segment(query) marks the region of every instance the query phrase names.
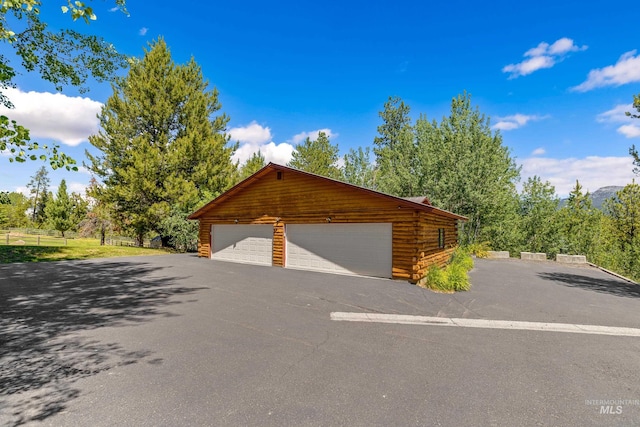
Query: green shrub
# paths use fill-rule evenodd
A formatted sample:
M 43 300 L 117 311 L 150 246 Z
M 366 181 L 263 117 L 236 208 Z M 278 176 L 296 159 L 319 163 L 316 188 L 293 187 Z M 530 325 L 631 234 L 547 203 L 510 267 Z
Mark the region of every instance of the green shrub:
M 468 275 L 467 270 L 462 264 L 451 264 L 447 266 L 446 270 L 448 286 L 455 291 L 464 291 L 469 290 L 470 284 Z
M 474 266 L 472 256 L 471 258 L 470 252 L 468 248 L 458 247 L 452 254 L 450 260 L 449 265 L 459 265 L 465 269 L 465 271 L 471 270 Z
M 445 292 L 464 291 L 469 290 L 471 286 L 467 272 L 473 268 L 473 260 L 470 255 L 470 251 L 466 248 L 457 248 L 452 254 L 448 265 L 443 269 L 435 265 L 431 266 L 424 277 L 418 281 L 418 286 L 426 287 L 433 290 Z
M 468 246 L 467 249 L 470 254 L 474 255 L 478 258 L 488 258 L 488 252 L 491 250 L 490 243 L 487 241 L 484 242 L 474 243 Z
M 446 273 L 442 269 L 435 265 L 434 265 L 429 268 L 425 277 L 419 283 L 420 285 L 431 289 L 443 291 L 453 291 L 449 286 Z

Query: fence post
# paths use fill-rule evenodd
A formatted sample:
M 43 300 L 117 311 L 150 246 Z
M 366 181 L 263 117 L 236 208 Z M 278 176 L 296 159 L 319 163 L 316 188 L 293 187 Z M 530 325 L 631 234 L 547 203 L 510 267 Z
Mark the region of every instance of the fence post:
M 40 235 L 38 235 L 37 240 L 37 246 L 40 246 Z
M 10 234 L 8 232 L 6 235 L 6 244 L 9 245 L 9 238 Z

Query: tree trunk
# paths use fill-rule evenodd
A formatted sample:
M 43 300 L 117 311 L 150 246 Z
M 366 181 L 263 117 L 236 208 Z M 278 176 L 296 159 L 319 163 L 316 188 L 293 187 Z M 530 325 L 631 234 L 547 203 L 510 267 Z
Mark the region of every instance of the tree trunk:
M 38 181 L 38 183 L 36 188 L 36 192 L 33 205 L 32 221 L 35 223 L 36 222 L 37 208 L 38 204 L 36 203 L 38 202 L 39 188 L 40 185 Z
M 102 226 L 100 232 L 100 245 L 103 246 L 105 245 L 105 239 L 106 231 L 104 226 Z
M 144 236 L 142 233 L 138 233 L 140 234 L 137 234 L 136 239 L 137 246 L 142 247 L 144 246 Z
M 161 236 L 161 244 L 163 248 L 168 248 L 166 247 L 172 248 L 176 247 L 175 246 L 171 244 L 171 237 L 169 236 Z

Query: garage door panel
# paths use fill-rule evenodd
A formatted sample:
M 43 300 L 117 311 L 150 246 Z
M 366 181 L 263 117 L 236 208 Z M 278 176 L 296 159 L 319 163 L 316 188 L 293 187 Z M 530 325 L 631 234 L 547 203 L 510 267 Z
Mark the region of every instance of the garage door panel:
M 243 225 L 212 225 L 212 259 L 235 262 L 265 265 L 272 265 L 272 249 L 273 227 L 270 225 Z
M 382 277 L 391 277 L 392 259 L 392 225 L 388 223 L 363 223 L 359 224 L 287 224 L 287 267 L 344 274 L 353 274 Z

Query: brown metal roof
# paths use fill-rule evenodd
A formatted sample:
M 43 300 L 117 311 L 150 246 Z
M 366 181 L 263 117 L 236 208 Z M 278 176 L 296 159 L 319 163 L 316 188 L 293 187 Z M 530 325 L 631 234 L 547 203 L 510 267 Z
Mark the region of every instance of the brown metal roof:
M 421 201 L 414 201 L 419 198 L 401 198 L 344 182 L 330 178 L 273 163 L 270 163 L 255 173 L 234 186 L 193 213 L 187 218 L 192 219 L 197 219 L 204 215 L 208 210 L 230 198 L 236 194 L 259 180 L 273 170 L 291 172 L 312 177 L 334 183 L 338 185 L 355 189 L 369 194 L 373 196 L 392 200 L 402 206 L 413 208 L 449 218 L 461 220 L 467 220 L 466 217 L 429 205 L 427 197 L 420 197 Z

